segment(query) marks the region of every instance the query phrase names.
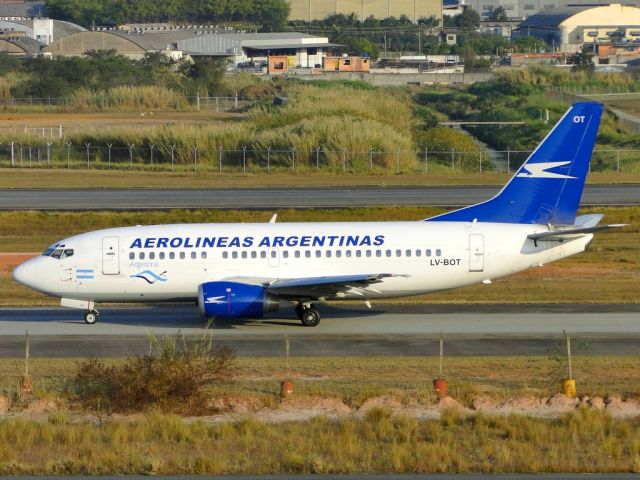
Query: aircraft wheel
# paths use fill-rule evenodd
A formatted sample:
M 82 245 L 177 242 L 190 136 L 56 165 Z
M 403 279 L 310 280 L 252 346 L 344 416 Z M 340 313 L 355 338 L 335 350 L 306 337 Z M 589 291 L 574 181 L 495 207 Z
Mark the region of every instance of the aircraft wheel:
M 320 315 L 317 309 L 313 307 L 310 307 L 303 310 L 301 317 L 301 321 L 304 326 L 310 327 L 317 326 L 320 322 Z
M 85 323 L 90 324 L 95 324 L 97 321 L 99 316 L 98 312 L 94 310 L 89 310 L 91 311 L 86 312 L 84 316 L 84 319 Z

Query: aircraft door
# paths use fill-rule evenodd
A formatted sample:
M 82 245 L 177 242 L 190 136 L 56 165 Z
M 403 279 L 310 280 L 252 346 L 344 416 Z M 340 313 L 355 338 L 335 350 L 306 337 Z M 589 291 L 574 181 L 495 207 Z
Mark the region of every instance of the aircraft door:
M 469 234 L 469 272 L 482 272 L 484 269 L 484 238 L 482 234 Z
M 104 237 L 102 240 L 102 273 L 105 275 L 115 275 L 119 274 L 119 237 Z

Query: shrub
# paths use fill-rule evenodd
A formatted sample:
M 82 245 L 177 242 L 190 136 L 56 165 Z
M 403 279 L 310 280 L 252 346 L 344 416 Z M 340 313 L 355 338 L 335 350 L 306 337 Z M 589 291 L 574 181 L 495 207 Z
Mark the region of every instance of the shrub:
M 89 410 L 104 414 L 133 412 L 151 408 L 156 408 L 164 412 L 183 414 L 197 414 L 206 409 L 206 386 L 229 377 L 233 359 L 231 350 L 227 348 L 213 348 L 211 340 L 205 336 L 195 340 L 189 340 L 180 334 L 175 338 L 166 338 L 162 341 L 152 338 L 152 354 L 129 359 L 120 365 L 109 366 L 93 357 L 79 365 L 76 377 L 77 399 L 81 406 Z

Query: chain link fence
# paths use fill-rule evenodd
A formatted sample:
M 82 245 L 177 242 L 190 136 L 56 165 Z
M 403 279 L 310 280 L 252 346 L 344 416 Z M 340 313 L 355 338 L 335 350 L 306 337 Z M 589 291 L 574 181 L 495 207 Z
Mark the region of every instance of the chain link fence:
M 404 151 L 400 149 L 390 152 L 372 150 L 362 151 L 341 150 L 318 147 L 308 150 L 298 150 L 294 148 L 269 148 L 257 150 L 247 147 L 237 149 L 205 148 L 194 145 L 95 145 L 88 143 L 81 145 L 48 141 L 37 144 L 25 145 L 15 142 L 0 143 L 0 168 L 56 168 L 79 169 L 134 170 L 235 173 L 294 173 L 298 172 L 355 173 L 448 173 L 496 171 L 501 172 L 514 172 L 532 152 L 528 151 L 458 151 L 454 150 L 440 151 L 426 149 L 419 151 Z M 628 172 L 640 172 L 640 150 L 609 149 L 595 151 L 590 166 L 591 171 Z

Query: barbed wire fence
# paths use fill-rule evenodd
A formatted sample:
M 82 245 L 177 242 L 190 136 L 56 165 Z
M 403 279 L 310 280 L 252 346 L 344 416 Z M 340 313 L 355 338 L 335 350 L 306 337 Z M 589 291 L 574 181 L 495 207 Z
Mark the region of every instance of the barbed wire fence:
M 399 148 L 394 151 L 329 149 L 318 146 L 309 150 L 281 147 L 257 149 L 246 146 L 230 149 L 192 145 L 116 145 L 112 143 L 95 145 L 88 142 L 83 145 L 75 145 L 68 142 L 45 141 L 41 143 L 27 145 L 12 141 L 0 142 L 0 168 L 41 168 L 74 169 L 165 171 L 235 173 L 295 173 L 299 172 L 352 173 L 465 173 L 493 171 L 502 172 L 514 172 L 526 159 L 532 151 L 509 150 L 503 151 L 457 151 L 453 149 L 446 151 L 425 149 L 418 151 L 407 151 Z M 640 150 L 622 149 L 595 150 L 590 166 L 590 171 L 627 172 L 640 172 Z

